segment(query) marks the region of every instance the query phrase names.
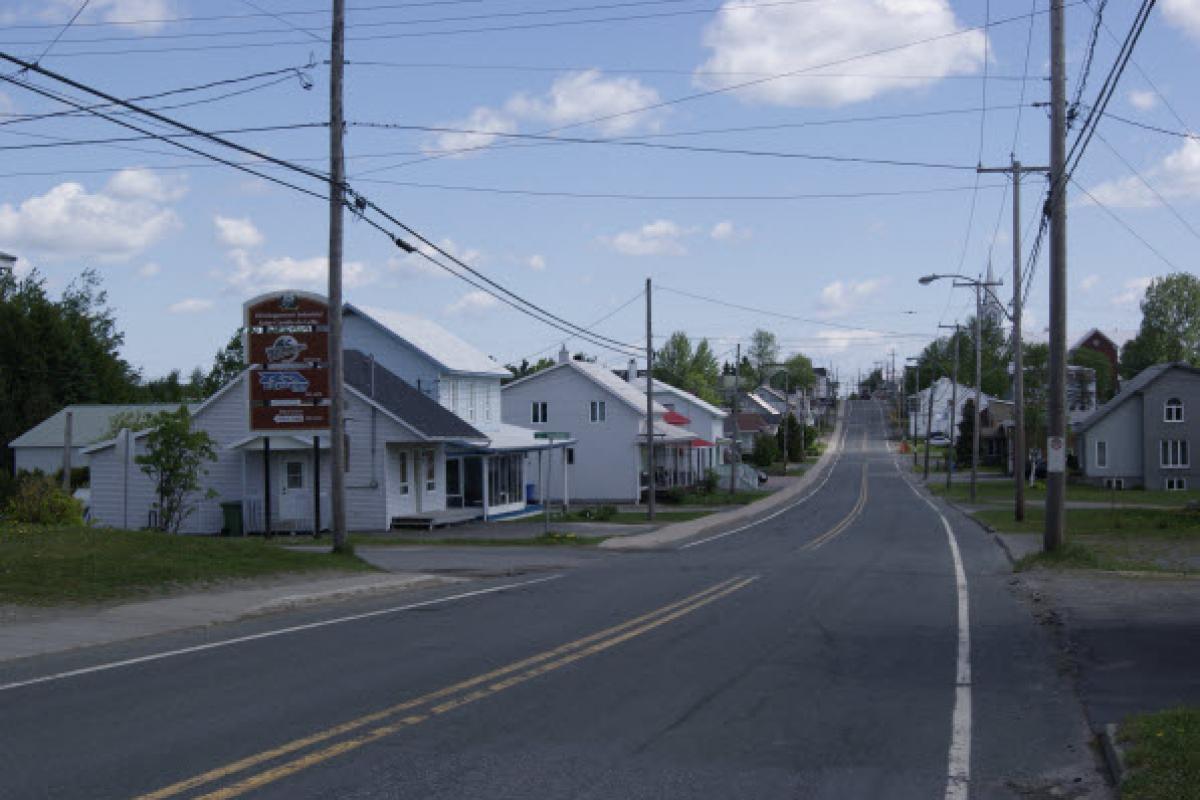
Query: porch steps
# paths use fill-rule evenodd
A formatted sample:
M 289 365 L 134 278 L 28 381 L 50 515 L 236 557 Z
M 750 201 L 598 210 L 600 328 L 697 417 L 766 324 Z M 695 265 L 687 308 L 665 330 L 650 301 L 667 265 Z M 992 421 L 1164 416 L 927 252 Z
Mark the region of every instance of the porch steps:
M 420 514 L 412 514 L 392 517 L 390 527 L 394 529 L 401 528 L 422 528 L 430 531 L 436 528 L 473 521 L 482 518 L 482 509 L 448 509 L 439 511 Z

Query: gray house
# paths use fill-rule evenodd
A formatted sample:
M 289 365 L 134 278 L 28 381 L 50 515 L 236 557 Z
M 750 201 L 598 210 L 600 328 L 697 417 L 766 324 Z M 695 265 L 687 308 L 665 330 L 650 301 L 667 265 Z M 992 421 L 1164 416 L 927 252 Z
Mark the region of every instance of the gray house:
M 1083 475 L 1091 483 L 1118 488 L 1143 487 L 1149 489 L 1182 490 L 1200 487 L 1200 469 L 1190 463 L 1190 444 L 1200 438 L 1200 370 L 1185 363 L 1165 363 L 1148 368 L 1124 385 L 1121 392 L 1076 427 L 1076 449 Z

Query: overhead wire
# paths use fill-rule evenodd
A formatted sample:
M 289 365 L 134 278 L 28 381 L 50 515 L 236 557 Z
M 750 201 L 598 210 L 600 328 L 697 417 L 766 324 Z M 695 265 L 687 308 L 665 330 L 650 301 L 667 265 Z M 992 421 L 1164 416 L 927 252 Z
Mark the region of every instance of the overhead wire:
M 90 3 L 90 0 L 83 0 L 69 19 L 57 31 L 53 38 L 48 42 L 43 50 L 37 57 L 33 59 L 33 63 L 37 64 L 41 62 L 74 24 Z M 19 70 L 17 74 L 22 74 Z
M 1097 131 L 1096 137 L 1130 172 L 1146 189 L 1152 193 L 1155 197 L 1195 238 L 1200 239 L 1200 233 L 1163 194 L 1144 177 L 1142 173 L 1109 142 Z

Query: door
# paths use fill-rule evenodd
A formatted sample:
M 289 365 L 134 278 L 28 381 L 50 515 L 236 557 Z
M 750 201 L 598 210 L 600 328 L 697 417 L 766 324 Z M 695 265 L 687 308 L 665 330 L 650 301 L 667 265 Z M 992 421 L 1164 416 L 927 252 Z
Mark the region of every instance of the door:
M 281 521 L 299 522 L 311 518 L 311 491 L 306 491 L 308 480 L 306 461 L 289 456 L 282 463 L 282 473 L 280 482 L 279 515 Z
M 446 504 L 448 508 L 460 508 L 464 506 L 462 471 L 463 467 L 463 458 L 447 458 L 445 464 Z

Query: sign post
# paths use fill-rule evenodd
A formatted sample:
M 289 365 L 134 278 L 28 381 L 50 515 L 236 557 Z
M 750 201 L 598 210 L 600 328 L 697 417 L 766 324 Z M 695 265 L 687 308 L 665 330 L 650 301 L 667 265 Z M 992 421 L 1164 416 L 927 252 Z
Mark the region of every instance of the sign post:
M 284 432 L 295 437 L 311 434 L 313 443 L 313 536 L 320 532 L 320 467 L 319 434 L 329 432 L 331 393 L 329 361 L 329 308 L 325 299 L 315 294 L 300 292 L 276 292 L 252 298 L 244 304 L 245 351 L 249 368 L 248 385 L 249 430 L 263 434 L 264 507 L 264 533 L 271 533 L 270 460 L 271 434 Z
M 550 504 L 548 488 L 553 471 L 551 458 L 547 465 L 545 485 L 539 486 L 542 496 L 544 524 L 544 535 L 548 537 L 549 533 L 549 526 Z M 548 452 L 553 454 L 553 442 L 558 441 L 564 441 L 571 438 L 571 434 L 566 432 L 539 431 L 534 433 L 534 439 L 549 440 L 552 446 Z M 563 487 L 564 497 L 564 515 L 566 511 L 565 501 L 566 497 L 566 450 L 564 446 L 563 453 L 564 483 Z M 541 479 L 540 460 L 539 455 L 539 480 Z

